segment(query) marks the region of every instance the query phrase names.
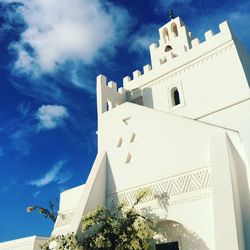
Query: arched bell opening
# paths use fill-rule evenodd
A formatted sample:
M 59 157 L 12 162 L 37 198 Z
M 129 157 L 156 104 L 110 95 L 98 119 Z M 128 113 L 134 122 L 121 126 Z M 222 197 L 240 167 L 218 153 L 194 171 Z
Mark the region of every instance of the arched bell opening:
M 168 30 L 169 29 L 165 28 L 163 30 L 163 38 L 165 43 L 167 43 L 169 40 L 169 35 Z
M 171 32 L 173 33 L 174 37 L 178 37 L 178 31 L 176 23 L 172 23 L 171 28 Z

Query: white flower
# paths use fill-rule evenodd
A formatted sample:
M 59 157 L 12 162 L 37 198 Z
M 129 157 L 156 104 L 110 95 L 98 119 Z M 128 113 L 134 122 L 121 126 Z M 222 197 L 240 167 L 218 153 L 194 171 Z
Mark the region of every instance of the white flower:
M 52 241 L 51 241 L 49 245 L 49 249 L 54 250 L 56 250 L 57 244 L 58 243 L 54 240 Z

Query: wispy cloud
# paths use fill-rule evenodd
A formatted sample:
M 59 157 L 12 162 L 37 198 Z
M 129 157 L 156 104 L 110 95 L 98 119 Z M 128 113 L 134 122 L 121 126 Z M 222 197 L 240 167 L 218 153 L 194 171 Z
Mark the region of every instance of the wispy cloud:
M 141 27 L 131 38 L 131 47 L 129 48 L 138 53 L 143 53 L 143 56 L 145 52 L 149 53 L 149 47 L 152 43 L 156 42 L 159 38 L 158 30 L 161 25 L 159 24 L 149 24 Z
M 34 112 L 31 111 L 30 104 L 21 102 L 16 108 L 19 114 L 19 116 L 14 119 L 8 120 L 10 121 L 5 121 L 3 125 L 1 126 L 0 127 L 2 133 L 6 134 L 9 138 L 11 143 L 10 148 L 18 153 L 18 158 L 23 157 L 29 155 L 30 151 L 31 145 L 28 139 L 30 136 L 36 132 L 35 121 Z
M 37 191 L 32 194 L 33 198 L 35 198 L 35 199 L 39 196 L 40 192 L 41 191 Z
M 31 137 L 34 138 L 34 136 L 39 135 L 40 131 L 55 129 L 63 126 L 66 119 L 69 118 L 69 113 L 66 107 L 61 105 L 53 104 L 55 105 L 43 105 L 39 107 L 35 112 L 30 103 L 21 102 L 17 107 L 17 111 L 19 112 L 19 116 L 17 118 L 6 121 L 2 124 L 0 124 L 0 132 L 10 138 L 10 144 L 9 148 L 14 151 L 18 153 L 17 158 L 24 157 L 30 154 L 32 146 L 32 142 Z M 0 158 L 4 155 L 5 151 L 0 145 Z
M 53 129 L 61 125 L 65 119 L 69 117 L 68 111 L 67 110 L 64 106 L 58 105 L 44 105 L 40 107 L 36 113 L 36 117 L 39 121 L 38 128 L 40 130 L 44 130 Z
M 38 187 L 42 187 L 52 183 L 62 184 L 66 182 L 70 179 L 72 175 L 70 172 L 66 172 L 62 173 L 61 171 L 66 162 L 67 161 L 60 161 L 58 162 L 52 166 L 52 168 L 42 177 L 38 179 L 33 180 L 28 183 L 30 185 Z
M 31 131 L 34 131 L 33 127 L 26 124 L 25 124 L 22 126 L 18 127 L 18 128 L 14 133 L 10 135 L 11 143 L 12 143 L 11 147 L 14 151 L 18 152 L 20 158 L 28 155 L 30 154 L 31 146 L 31 145 L 28 139 L 31 134 L 34 133 Z
M 29 103 L 22 102 L 20 103 L 19 104 L 16 109 L 17 109 L 17 110 L 23 117 L 27 117 L 31 112 L 31 104 Z
M 18 178 L 13 178 L 11 179 L 10 179 L 7 185 L 4 185 L 3 188 L 2 186 L 0 190 L 3 192 L 7 192 L 10 191 L 10 190 L 13 186 L 17 184 L 18 180 Z
M 8 37 L 11 35 L 13 35 L 13 31 L 15 30 L 15 32 L 21 31 L 23 29 L 21 17 L 19 18 L 18 19 L 18 14 L 16 13 L 16 9 L 18 4 L 13 2 L 14 3 L 7 3 L 7 1 L 1 0 L 0 3 L 0 14 L 1 22 L 0 31 L 0 35 L 1 41 L 5 36 Z

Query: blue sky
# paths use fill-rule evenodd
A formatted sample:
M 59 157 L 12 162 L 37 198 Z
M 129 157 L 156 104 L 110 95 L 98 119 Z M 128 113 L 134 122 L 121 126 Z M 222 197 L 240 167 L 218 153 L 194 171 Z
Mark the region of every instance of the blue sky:
M 203 40 L 203 33 L 210 29 L 218 33 L 218 25 L 225 20 L 229 21 L 235 33 L 245 46 L 250 50 L 250 1 L 236 0 L 215 1 L 211 0 L 157 0 L 153 1 L 109 0 L 0 0 L 0 165 L 1 169 L 0 180 L 0 241 L 33 235 L 45 236 L 50 234 L 53 224 L 37 214 L 26 214 L 25 207 L 36 204 L 46 206 L 49 200 L 57 199 L 61 191 L 85 183 L 97 151 L 96 132 L 97 128 L 96 119 L 95 77 L 101 73 L 121 85 L 122 78 L 150 62 L 149 57 L 148 46 L 158 40 L 158 28 L 168 21 L 168 9 L 173 8 L 175 15 L 181 17 L 194 35 Z

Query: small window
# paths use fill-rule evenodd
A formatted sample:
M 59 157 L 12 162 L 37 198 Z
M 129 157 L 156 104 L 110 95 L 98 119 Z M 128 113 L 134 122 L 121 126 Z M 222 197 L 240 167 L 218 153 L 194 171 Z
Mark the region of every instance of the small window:
M 168 44 L 165 48 L 165 52 L 168 52 L 172 50 L 172 47 L 169 45 Z
M 176 38 L 178 35 L 178 31 L 177 26 L 174 22 L 171 26 L 171 30 L 173 33 Z
M 169 86 L 167 88 L 166 95 L 167 93 L 168 105 L 168 110 L 170 111 L 174 111 L 178 109 L 182 108 L 186 106 L 185 97 L 185 93 L 183 92 L 182 83 L 180 79 L 178 82 L 173 83 Z
M 176 106 L 180 104 L 180 95 L 178 90 L 177 87 L 174 87 L 171 91 L 172 106 Z

